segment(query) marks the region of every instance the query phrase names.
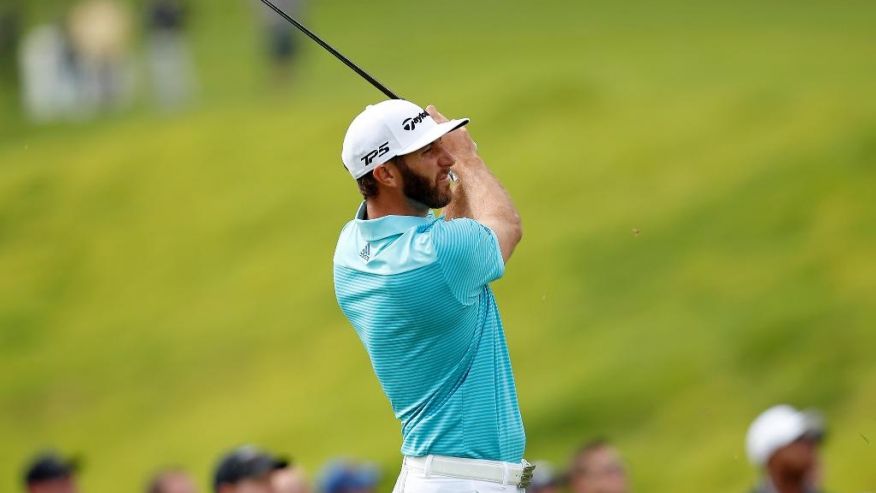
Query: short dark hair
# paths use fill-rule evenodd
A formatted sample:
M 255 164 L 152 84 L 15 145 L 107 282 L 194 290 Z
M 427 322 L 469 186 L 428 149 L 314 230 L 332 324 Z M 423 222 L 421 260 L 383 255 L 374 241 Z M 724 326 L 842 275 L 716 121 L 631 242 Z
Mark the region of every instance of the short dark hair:
M 377 182 L 373 174 L 373 171 L 369 171 L 368 173 L 357 179 L 359 190 L 364 199 L 376 197 L 379 191 Z
M 364 199 L 374 198 L 378 195 L 379 190 L 377 181 L 373 174 L 373 170 L 368 172 L 368 173 L 357 179 L 359 190 Z M 406 166 L 403 156 L 396 156 L 387 161 L 387 164 L 391 162 L 399 166 Z
M 582 471 L 578 464 L 578 462 L 597 451 L 611 446 L 609 440 L 603 437 L 596 437 L 582 444 L 573 455 L 569 470 L 570 475 L 580 474 Z

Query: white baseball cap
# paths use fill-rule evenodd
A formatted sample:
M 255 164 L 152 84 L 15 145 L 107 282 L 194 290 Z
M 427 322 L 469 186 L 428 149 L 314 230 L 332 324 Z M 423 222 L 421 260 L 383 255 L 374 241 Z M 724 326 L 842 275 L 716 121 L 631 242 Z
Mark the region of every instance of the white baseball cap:
M 800 411 L 789 405 L 778 405 L 768 409 L 762 413 L 753 421 L 748 430 L 746 440 L 747 453 L 750 460 L 756 466 L 765 466 L 773 454 L 779 449 L 806 435 L 810 435 L 817 439 L 821 438 L 824 432 L 822 416 L 814 411 Z
M 367 107 L 351 122 L 344 139 L 341 159 L 353 178 L 358 179 L 380 165 L 397 156 L 407 154 L 428 145 L 448 133 L 469 123 L 469 118 L 457 119 L 442 123 L 436 122 L 424 109 L 409 101 L 397 99 L 384 101 Z

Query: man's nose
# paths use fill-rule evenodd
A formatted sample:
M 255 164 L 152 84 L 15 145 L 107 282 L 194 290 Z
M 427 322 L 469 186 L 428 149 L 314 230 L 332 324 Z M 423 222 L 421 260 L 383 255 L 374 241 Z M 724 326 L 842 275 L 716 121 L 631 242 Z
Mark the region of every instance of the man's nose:
M 441 153 L 438 159 L 438 164 L 442 167 L 452 167 L 455 163 L 455 157 L 447 150 L 442 148 Z

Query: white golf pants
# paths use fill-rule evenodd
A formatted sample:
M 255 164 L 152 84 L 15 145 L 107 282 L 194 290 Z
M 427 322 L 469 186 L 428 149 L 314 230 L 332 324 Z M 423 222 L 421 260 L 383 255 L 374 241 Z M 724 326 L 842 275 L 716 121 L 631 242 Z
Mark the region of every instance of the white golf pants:
M 456 478 L 432 474 L 428 471 L 404 464 L 392 493 L 524 493 L 524 489 L 514 484 L 504 485 L 500 483 L 488 481 Z

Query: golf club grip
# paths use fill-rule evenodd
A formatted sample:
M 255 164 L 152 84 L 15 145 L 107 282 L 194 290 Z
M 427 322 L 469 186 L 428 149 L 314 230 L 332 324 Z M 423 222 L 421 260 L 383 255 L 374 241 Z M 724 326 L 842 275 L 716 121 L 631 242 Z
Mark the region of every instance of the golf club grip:
M 350 68 L 365 79 L 391 99 L 402 99 L 352 62 L 312 32 L 280 9 L 269 0 L 260 0 L 265 4 L 290 23 L 332 54 Z

